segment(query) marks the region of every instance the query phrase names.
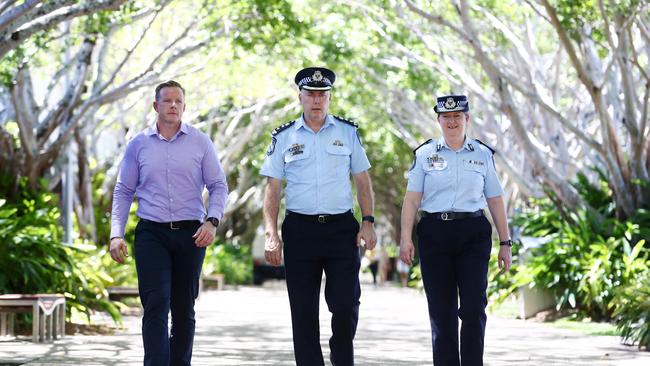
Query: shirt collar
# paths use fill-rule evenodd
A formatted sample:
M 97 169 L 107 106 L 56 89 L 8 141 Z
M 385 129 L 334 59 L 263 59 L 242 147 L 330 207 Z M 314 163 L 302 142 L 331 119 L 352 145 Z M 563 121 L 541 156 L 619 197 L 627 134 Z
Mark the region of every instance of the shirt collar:
M 306 124 L 304 120 L 304 114 L 302 114 L 299 119 L 297 119 L 295 124 L 294 125 L 294 129 L 297 130 L 301 127 L 307 128 Z M 330 114 L 326 115 L 325 122 L 321 130 L 331 125 L 336 125 L 336 121 L 335 120 Z
M 443 137 L 442 136 L 436 140 L 435 147 L 435 151 L 439 151 L 443 148 L 448 148 L 446 149 L 452 150 L 447 144 Z M 459 151 L 461 151 L 465 149 L 469 151 L 474 151 L 475 148 L 474 145 L 468 137 L 466 135 L 464 143 L 462 147 Z
M 154 124 L 146 129 L 145 134 L 148 136 L 157 136 L 162 139 L 163 139 L 162 135 L 159 135 L 156 122 Z M 181 125 L 179 131 L 174 135 L 170 141 L 173 140 L 178 137 L 181 133 L 184 134 L 188 134 L 189 132 L 189 128 L 187 124 L 181 122 Z

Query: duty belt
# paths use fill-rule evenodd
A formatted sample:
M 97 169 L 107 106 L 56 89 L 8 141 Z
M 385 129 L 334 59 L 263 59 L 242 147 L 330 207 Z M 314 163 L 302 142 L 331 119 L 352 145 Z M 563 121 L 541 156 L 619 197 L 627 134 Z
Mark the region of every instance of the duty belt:
M 286 215 L 298 218 L 302 220 L 310 222 L 314 222 L 322 224 L 333 222 L 341 220 L 352 215 L 351 211 L 349 210 L 343 213 L 337 214 L 322 214 L 310 215 L 298 213 L 288 210 Z
M 194 228 L 202 223 L 198 220 L 186 220 L 167 222 L 158 222 L 146 219 L 141 219 L 142 222 L 149 223 L 161 226 L 168 228 L 172 230 L 176 230 L 188 228 Z
M 422 217 L 431 219 L 436 220 L 446 221 L 459 220 L 484 216 L 483 210 L 478 210 L 473 212 L 455 212 L 451 211 L 445 212 L 436 212 L 432 213 L 424 211 L 422 213 Z

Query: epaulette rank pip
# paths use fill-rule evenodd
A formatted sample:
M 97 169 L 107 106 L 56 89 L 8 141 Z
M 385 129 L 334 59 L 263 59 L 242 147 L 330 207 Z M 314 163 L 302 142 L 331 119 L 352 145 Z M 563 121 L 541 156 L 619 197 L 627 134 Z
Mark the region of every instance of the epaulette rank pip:
M 474 139 L 475 141 L 489 149 L 493 155 L 496 154 L 496 150 L 491 147 L 478 139 Z
M 295 120 L 288 122 L 272 130 L 271 135 L 274 136 L 292 126 L 295 122 Z
M 340 121 L 353 126 L 356 128 L 358 128 L 358 124 L 355 122 L 340 116 L 333 115 L 334 118 Z
M 419 149 L 423 146 L 431 142 L 432 140 L 433 139 L 428 139 L 428 140 L 421 144 L 413 150 L 413 154 L 415 155 L 418 149 Z

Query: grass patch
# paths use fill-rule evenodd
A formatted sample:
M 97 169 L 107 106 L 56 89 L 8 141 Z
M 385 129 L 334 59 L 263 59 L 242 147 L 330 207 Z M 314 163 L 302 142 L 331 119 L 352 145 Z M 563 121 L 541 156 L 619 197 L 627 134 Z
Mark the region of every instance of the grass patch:
M 594 322 L 587 320 L 577 320 L 570 316 L 569 317 L 561 318 L 554 321 L 545 323 L 556 328 L 565 329 L 574 331 L 588 335 L 597 336 L 617 336 L 616 328 L 613 324 L 602 322 Z

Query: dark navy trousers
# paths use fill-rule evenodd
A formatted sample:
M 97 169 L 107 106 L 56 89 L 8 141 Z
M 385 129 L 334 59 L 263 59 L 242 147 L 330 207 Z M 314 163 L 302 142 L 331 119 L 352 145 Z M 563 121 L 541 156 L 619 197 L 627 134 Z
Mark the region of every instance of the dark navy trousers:
M 288 212 L 282 226 L 282 237 L 284 244 L 284 257 L 288 292 L 291 310 L 295 359 L 298 366 L 314 366 L 325 365 L 320 344 L 319 321 L 319 299 L 322 275 L 324 270 L 326 276 L 325 297 L 329 310 L 332 314 L 331 324 L 332 336 L 329 341 L 331 363 L 336 366 L 347 366 L 354 365 L 353 341 L 357 326 L 360 294 L 359 275 L 360 259 L 359 250 L 356 244 L 356 237 L 359 230 L 359 224 L 351 213 L 344 215 L 341 219 L 331 222 L 319 223 Z
M 188 225 L 180 229 L 172 229 L 167 225 L 141 220 L 137 225 L 135 233 L 135 255 L 140 297 L 144 311 L 142 330 L 145 355 L 144 366 L 190 365 L 195 327 L 194 301 L 198 295 L 200 273 L 206 249 L 196 247 L 192 235 L 198 230 L 200 223 Z M 168 331 L 168 314 L 171 309 L 172 320 L 171 332 Z
M 438 221 L 430 217 L 423 217 L 417 225 L 418 244 L 422 277 L 427 297 L 432 336 L 433 356 L 433 364 L 437 366 L 474 366 L 483 365 L 484 338 L 486 322 L 485 308 L 487 304 L 486 290 L 487 286 L 487 273 L 491 247 L 491 225 L 485 216 L 460 220 Z M 460 334 L 460 348 L 458 336 L 458 318 L 462 320 Z

